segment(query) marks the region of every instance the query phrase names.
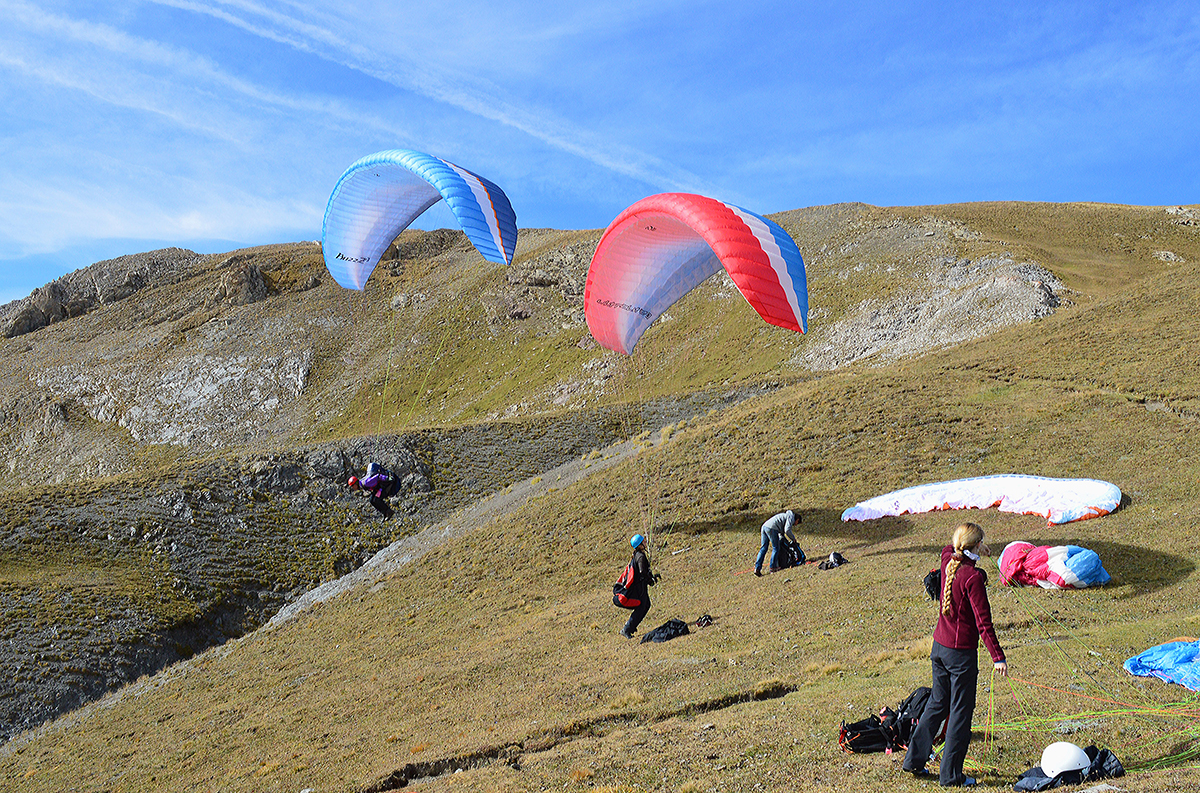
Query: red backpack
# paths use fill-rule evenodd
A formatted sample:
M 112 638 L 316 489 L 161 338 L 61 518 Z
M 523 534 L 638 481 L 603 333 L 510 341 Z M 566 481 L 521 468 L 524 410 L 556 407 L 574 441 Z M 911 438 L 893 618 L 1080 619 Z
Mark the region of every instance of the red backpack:
M 631 559 L 618 580 L 613 586 L 613 604 L 621 608 L 634 609 L 641 605 L 640 599 L 629 596 L 629 592 L 633 585 L 636 577 L 636 571 Z

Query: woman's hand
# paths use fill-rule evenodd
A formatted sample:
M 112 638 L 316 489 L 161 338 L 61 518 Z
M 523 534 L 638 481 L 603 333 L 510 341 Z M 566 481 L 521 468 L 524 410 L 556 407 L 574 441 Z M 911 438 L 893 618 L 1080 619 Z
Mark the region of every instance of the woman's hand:
M 1007 677 L 1008 669 L 1006 661 L 1003 661 L 994 663 L 994 671 L 1003 677 Z

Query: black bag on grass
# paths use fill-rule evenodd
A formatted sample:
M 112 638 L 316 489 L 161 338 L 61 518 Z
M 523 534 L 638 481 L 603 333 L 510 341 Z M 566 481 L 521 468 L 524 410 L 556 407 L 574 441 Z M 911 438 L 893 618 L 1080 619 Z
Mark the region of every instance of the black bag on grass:
M 829 558 L 821 562 L 818 566 L 819 569 L 824 570 L 833 569 L 844 564 L 848 563 L 848 560 L 838 552 L 835 551 L 830 554 Z
M 839 746 L 848 753 L 862 753 L 901 750 L 906 749 L 931 694 L 931 687 L 919 687 L 900 703 L 895 711 L 885 707 L 878 716 L 874 715 L 854 723 L 843 722 L 839 735 Z M 943 721 L 934 742 L 939 742 L 944 739 L 945 722 Z
M 649 641 L 656 642 L 664 642 L 682 635 L 686 635 L 690 633 L 687 623 L 677 618 L 672 619 L 649 632 L 641 638 L 641 643 L 645 643 Z
M 783 569 L 800 566 L 804 564 L 806 560 L 806 556 L 797 542 L 792 542 L 785 539 L 781 542 L 776 556 L 777 560 L 777 569 Z
M 931 687 L 919 687 L 910 694 L 897 708 L 896 728 L 896 744 L 906 749 L 917 723 L 924 711 L 931 692 Z
M 896 714 L 888 708 L 883 708 L 883 717 L 873 714 L 865 719 L 851 723 L 843 722 L 839 733 L 838 742 L 843 751 L 850 753 L 868 753 L 890 751 L 897 747 L 895 728 Z

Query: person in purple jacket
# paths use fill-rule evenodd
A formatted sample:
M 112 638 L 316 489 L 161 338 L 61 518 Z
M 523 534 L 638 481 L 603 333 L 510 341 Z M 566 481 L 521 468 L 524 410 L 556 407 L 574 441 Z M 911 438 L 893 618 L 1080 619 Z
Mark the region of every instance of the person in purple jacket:
M 985 588 L 986 574 L 975 566 L 981 555 L 990 555 L 981 526 L 966 522 L 955 529 L 951 544 L 942 549 L 940 608 L 931 654 L 932 668 L 932 689 L 927 705 L 914 730 L 902 768 L 918 776 L 930 776 L 925 767 L 931 756 L 935 733 L 945 719 L 946 731 L 939 777 L 941 786 L 972 786 L 977 781 L 964 775 L 963 766 L 970 739 L 972 716 L 976 701 L 978 673 L 978 645 L 981 637 L 994 663 L 995 672 L 1007 676 L 1007 662 L 992 625 L 990 606 Z
M 347 482 L 351 490 L 366 490 L 370 495 L 370 503 L 386 519 L 392 519 L 394 512 L 387 499 L 396 493 L 400 482 L 386 469 L 374 462 L 368 465 L 366 474 L 361 480 L 352 475 Z

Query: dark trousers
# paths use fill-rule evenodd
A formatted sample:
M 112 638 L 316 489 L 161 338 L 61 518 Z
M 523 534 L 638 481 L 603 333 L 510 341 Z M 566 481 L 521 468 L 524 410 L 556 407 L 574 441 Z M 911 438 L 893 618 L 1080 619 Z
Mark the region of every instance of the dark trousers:
M 651 604 L 648 597 L 641 598 L 641 604 L 633 609 L 629 617 L 625 626 L 625 631 L 631 634 L 635 631 L 650 609 Z
M 932 691 L 924 711 L 914 731 L 903 765 L 904 770 L 915 771 L 924 767 L 932 751 L 935 736 L 942 722 L 946 720 L 946 735 L 940 768 L 939 781 L 942 786 L 960 786 L 965 779 L 963 765 L 970 741 L 972 717 L 976 702 L 978 674 L 978 650 L 960 650 L 947 648 L 934 641 L 931 654 L 932 670 Z
M 387 519 L 391 519 L 394 513 L 394 511 L 386 500 L 376 495 L 372 494 L 370 501 L 371 505 Z

